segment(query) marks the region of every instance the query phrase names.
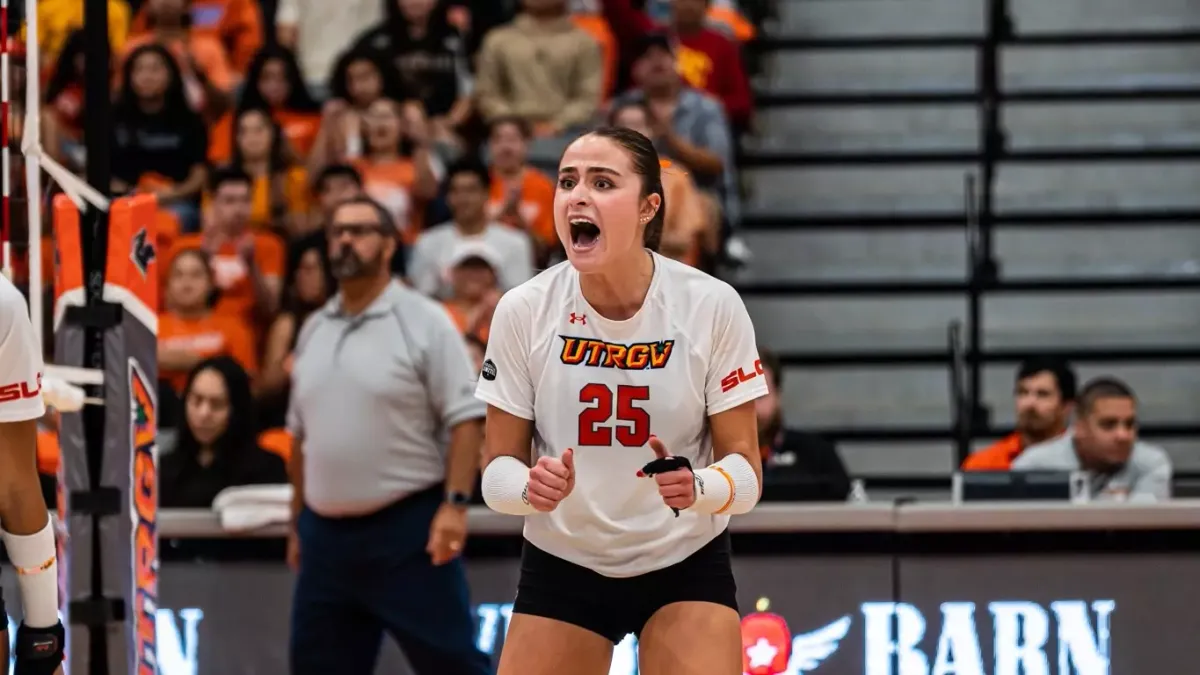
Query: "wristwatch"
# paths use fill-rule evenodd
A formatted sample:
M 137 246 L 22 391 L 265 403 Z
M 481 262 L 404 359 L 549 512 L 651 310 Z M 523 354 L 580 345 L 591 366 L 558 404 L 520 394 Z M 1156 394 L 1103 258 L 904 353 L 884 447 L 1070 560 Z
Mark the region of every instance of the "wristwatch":
M 469 505 L 471 497 L 468 493 L 457 491 L 450 491 L 446 493 L 445 500 L 446 503 L 454 506 L 465 507 Z

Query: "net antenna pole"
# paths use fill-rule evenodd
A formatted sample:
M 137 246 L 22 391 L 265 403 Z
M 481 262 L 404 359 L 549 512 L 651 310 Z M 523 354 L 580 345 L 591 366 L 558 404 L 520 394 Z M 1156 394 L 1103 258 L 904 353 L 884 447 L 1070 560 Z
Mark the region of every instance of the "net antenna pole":
M 0 0 L 0 128 L 0 170 L 3 174 L 0 184 L 0 222 L 0 245 L 3 249 L 0 253 L 0 269 L 9 280 L 13 280 L 12 267 L 11 234 L 11 169 L 10 144 L 10 69 L 9 0 Z
M 82 212 L 105 212 L 109 209 L 108 178 L 98 191 L 43 152 L 40 136 L 40 51 L 38 43 L 37 0 L 24 0 L 26 73 L 25 82 L 25 111 L 21 145 L 25 168 L 26 198 L 28 213 L 29 304 L 32 322 L 38 344 L 44 344 L 44 272 L 42 268 L 41 237 L 43 215 L 42 173 L 43 169 Z M 4 145 L 4 236 L 5 270 L 8 271 L 9 225 L 8 197 L 10 182 L 7 141 Z M 96 375 L 81 375 L 78 369 L 60 369 L 48 365 L 44 374 L 72 384 L 95 384 Z M 5 66 L 3 76 L 3 110 L 5 121 L 3 133 L 6 142 L 8 132 L 9 68 Z M 90 112 L 85 118 L 85 123 L 92 122 L 85 131 L 90 140 L 94 125 Z M 104 29 L 105 55 L 103 69 L 108 70 L 107 47 L 108 33 Z M 107 2 L 85 3 L 87 10 L 98 3 L 107 14 Z M 107 146 L 108 130 L 104 127 L 103 141 Z M 104 104 L 108 104 L 106 73 Z M 8 50 L 6 45 L 3 58 L 8 66 Z M 86 67 L 90 70 L 92 57 L 88 54 Z M 10 0 L 0 0 L 6 9 Z M 84 242 L 89 240 L 85 233 Z

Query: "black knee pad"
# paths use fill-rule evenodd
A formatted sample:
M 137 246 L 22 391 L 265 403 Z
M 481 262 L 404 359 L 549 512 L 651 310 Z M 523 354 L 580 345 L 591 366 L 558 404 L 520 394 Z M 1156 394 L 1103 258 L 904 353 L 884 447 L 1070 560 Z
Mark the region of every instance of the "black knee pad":
M 31 628 L 23 623 L 18 627 L 15 649 L 15 666 L 14 675 L 53 675 L 64 659 L 65 630 L 60 621 L 53 626 L 45 628 Z

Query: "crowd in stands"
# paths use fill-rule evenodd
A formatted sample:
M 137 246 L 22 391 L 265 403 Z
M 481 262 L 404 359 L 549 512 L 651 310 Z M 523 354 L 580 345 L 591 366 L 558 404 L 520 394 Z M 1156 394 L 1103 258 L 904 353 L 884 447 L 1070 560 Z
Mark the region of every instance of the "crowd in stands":
M 479 362 L 487 342 L 490 317 L 500 294 L 563 258 L 552 217 L 556 159 L 568 142 L 598 123 L 632 127 L 653 139 L 662 156 L 668 207 L 662 253 L 710 269 L 726 251 L 740 213 L 734 139 L 749 129 L 754 111 L 741 47 L 755 32 L 731 0 L 110 0 L 112 194 L 155 194 L 158 205 L 160 428 L 176 430 L 174 443 L 164 443 L 162 505 L 207 506 L 220 487 L 241 482 L 281 482 L 291 440 L 282 429 L 288 400 L 290 356 L 302 323 L 337 291 L 327 258 L 325 224 L 334 205 L 359 195 L 369 195 L 387 211 L 403 251 L 394 261 L 395 274 L 442 303 Z M 41 0 L 38 5 L 42 142 L 48 155 L 81 175 L 86 164 L 85 46 L 82 0 Z M 54 418 L 47 417 L 40 443 L 41 469 L 51 475 L 58 458 Z M 53 244 L 45 240 L 43 269 L 53 270 Z
M 735 163 L 737 138 L 752 129 L 754 109 L 741 47 L 755 32 L 731 0 L 124 0 L 110 0 L 113 194 L 150 193 L 158 197 L 157 246 L 162 289 L 159 321 L 160 427 L 176 431 L 162 434 L 163 506 L 205 507 L 223 486 L 282 481 L 292 442 L 284 428 L 292 355 L 301 326 L 338 291 L 327 257 L 325 225 L 338 203 L 366 194 L 385 209 L 402 245 L 393 272 L 442 304 L 480 366 L 498 297 L 564 257 L 554 227 L 555 164 L 566 143 L 597 123 L 631 127 L 653 140 L 663 160 L 667 208 L 661 253 L 704 269 L 736 258 L 740 189 Z M 1136 442 L 1136 398 L 1122 383 L 1105 379 L 1077 387 L 1069 364 L 1034 360 L 1015 375 L 1016 431 L 968 460 L 965 470 L 1009 470 L 1019 460 L 1046 469 L 1086 463 L 1051 443 L 1071 428 L 1076 449 L 1097 467 L 1131 465 L 1122 480 L 1106 482 L 1101 490 L 1169 495 L 1170 461 L 1162 450 Z M 82 0 L 39 0 L 43 149 L 74 172 L 85 168 L 85 74 Z M 783 373 L 776 358 L 762 351 L 772 393 L 758 404 L 768 498 L 773 490 L 820 499 L 843 499 L 852 489 L 833 445 L 784 426 L 777 391 Z M 58 463 L 56 416 L 50 413 L 39 440 L 39 469 L 51 478 Z M 44 242 L 43 269 L 53 269 L 53 242 Z

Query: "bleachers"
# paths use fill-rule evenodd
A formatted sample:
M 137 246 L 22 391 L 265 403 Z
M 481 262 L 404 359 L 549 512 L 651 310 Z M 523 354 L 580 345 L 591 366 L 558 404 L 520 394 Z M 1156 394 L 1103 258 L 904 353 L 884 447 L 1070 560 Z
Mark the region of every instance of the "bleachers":
M 1084 379 L 1107 372 L 1127 379 L 1141 397 L 1144 433 L 1172 451 L 1179 476 L 1200 473 L 1200 343 L 1200 117 L 1200 5 L 1179 0 L 1134 3 L 1106 0 L 778 0 L 760 51 L 758 139 L 747 142 L 742 165 L 750 194 L 744 228 L 756 262 L 737 279 L 764 343 L 783 352 L 790 368 L 784 397 L 789 421 L 836 437 L 849 470 L 880 486 L 943 485 L 957 462 L 947 371 L 946 325 L 963 321 L 969 374 L 966 398 L 980 409 L 969 416 L 976 445 L 996 437 L 1012 424 L 1012 365 L 1022 357 L 1048 351 L 1074 359 Z

